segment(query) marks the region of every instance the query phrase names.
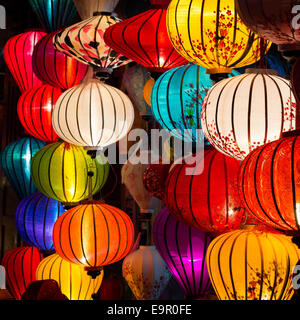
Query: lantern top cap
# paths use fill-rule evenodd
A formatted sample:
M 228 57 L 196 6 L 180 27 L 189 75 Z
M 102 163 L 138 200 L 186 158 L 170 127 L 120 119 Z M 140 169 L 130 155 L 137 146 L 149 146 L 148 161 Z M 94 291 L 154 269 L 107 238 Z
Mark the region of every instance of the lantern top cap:
M 245 73 L 250 74 L 261 74 L 274 75 L 278 75 L 278 74 L 277 70 L 271 69 L 260 69 L 254 68 L 250 68 L 245 70 Z

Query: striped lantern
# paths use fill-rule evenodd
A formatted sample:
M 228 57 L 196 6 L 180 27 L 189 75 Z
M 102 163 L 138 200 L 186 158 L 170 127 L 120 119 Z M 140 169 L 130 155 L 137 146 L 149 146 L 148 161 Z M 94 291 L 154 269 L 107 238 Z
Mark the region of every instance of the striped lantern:
M 70 300 L 92 300 L 93 295 L 97 293 L 101 285 L 104 274 L 103 270 L 100 275 L 96 279 L 92 279 L 82 267 L 64 260 L 57 254 L 54 254 L 42 260 L 38 267 L 36 271 L 36 280 L 46 280 L 51 279 L 57 281 L 62 293 Z
M 26 246 L 28 247 L 20 247 L 12 250 L 5 254 L 2 260 L 1 264 L 5 267 L 6 273 L 6 280 L 9 290 L 16 300 L 21 300 L 21 297 L 30 283 L 36 280 L 36 275 L 35 277 L 36 270 L 39 264 L 43 258 L 37 248 Z
M 271 70 L 250 69 L 245 74 L 221 81 L 211 88 L 206 97 L 202 107 L 201 122 L 203 131 L 206 137 L 213 146 L 218 150 L 229 156 L 242 160 L 253 150 L 262 145 L 280 138 L 283 132 L 294 130 L 296 125 L 295 123 L 296 105 L 294 96 L 291 90 L 289 81 L 278 76 Z
M 87 19 L 91 17 L 96 13 L 107 12 L 113 12 L 119 1 L 120 0 L 73 0 L 79 14 L 82 19 L 83 20 Z
M 62 93 L 60 89 L 47 85 L 43 85 L 28 90 L 23 93 L 18 102 L 17 110 L 19 119 L 22 125 L 27 132 L 31 135 L 41 140 L 48 142 L 52 142 L 56 141 L 58 137 L 54 130 L 52 126 L 52 114 L 54 106 L 59 97 Z

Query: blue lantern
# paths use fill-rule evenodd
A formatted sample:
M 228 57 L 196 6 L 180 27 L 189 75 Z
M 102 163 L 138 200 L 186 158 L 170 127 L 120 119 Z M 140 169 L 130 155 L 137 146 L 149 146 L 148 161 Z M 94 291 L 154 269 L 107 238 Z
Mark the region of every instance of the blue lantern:
M 17 194 L 20 199 L 22 199 L 27 196 L 36 192 L 38 192 L 31 178 L 31 161 L 33 157 L 41 148 L 45 146 L 45 142 L 32 137 L 26 137 L 12 143 L 8 145 L 4 148 L 0 154 L 0 164 L 7 178 Z
M 20 202 L 17 208 L 16 215 L 16 224 L 18 232 L 22 239 L 32 246 L 36 247 L 42 251 L 48 252 L 54 250 L 52 238 L 52 234 L 54 225 L 59 216 L 65 212 L 64 207 L 58 201 L 47 197 L 40 193 L 36 193 L 27 197 Z

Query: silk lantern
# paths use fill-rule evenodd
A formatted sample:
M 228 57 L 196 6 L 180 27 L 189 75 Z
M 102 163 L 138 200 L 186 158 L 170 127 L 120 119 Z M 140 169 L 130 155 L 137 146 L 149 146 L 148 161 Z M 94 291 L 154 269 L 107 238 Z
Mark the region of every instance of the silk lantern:
M 134 243 L 134 227 L 132 221 L 126 213 L 115 207 L 106 204 L 102 202 L 87 202 L 64 213 L 55 223 L 53 233 L 53 239 L 55 250 L 61 257 L 69 262 L 82 266 L 94 276 L 94 272 L 100 272 L 101 268 L 119 261 L 125 257 L 130 251 Z
M 292 285 L 293 269 L 299 259 L 299 249 L 292 242 L 290 238 L 282 234 L 278 233 L 250 228 L 245 230 L 238 230 L 221 235 L 213 240 L 208 247 L 206 259 L 210 278 L 216 293 L 220 300 L 290 300 L 294 293 Z
M 45 146 L 45 142 L 31 137 L 25 137 L 8 145 L 1 151 L 0 156 L 0 163 L 5 175 L 20 199 L 25 197 L 38 191 L 37 190 L 34 184 L 30 174 L 31 163 L 33 157 L 41 148 Z
M 143 91 L 144 99 L 148 106 L 151 106 L 151 94 L 153 87 L 155 83 L 155 80 L 152 78 L 151 78 L 145 83 Z
M 99 289 L 101 285 L 104 274 L 103 270 L 101 273 L 96 279 L 92 279 L 87 273 L 84 268 L 73 263 L 71 263 L 61 258 L 57 253 L 48 257 L 41 261 L 37 268 L 36 273 L 36 280 L 44 280 L 51 279 L 57 281 L 60 288 L 63 294 L 70 300 L 92 300 L 94 294 L 96 294 Z
M 230 79 L 226 79 L 216 84 L 207 94 L 202 107 L 201 122 L 203 131 L 206 137 L 213 146 L 221 152 L 237 159 L 242 160 L 253 150 L 259 146 L 275 140 L 279 139 L 283 132 L 294 130 L 296 126 L 295 120 L 296 110 L 296 106 L 295 99 L 290 86 L 290 82 L 278 76 L 272 70 L 248 69 L 245 74 Z
M 160 296 L 163 292 L 171 278 L 171 274 L 168 269 L 165 263 L 154 246 L 140 246 L 139 249 L 133 252 L 124 259 L 122 270 L 123 275 L 135 297 L 138 300 L 158 300 Z
M 147 68 L 151 72 L 163 72 L 167 70 L 188 63 L 185 59 L 179 55 L 173 47 L 168 37 L 166 22 L 166 10 L 169 0 L 159 3 L 155 3 L 155 1 L 150 1 L 153 5 L 152 9 L 113 25 L 106 29 L 104 36 L 104 40 L 106 44 L 118 52 Z
M 42 255 L 40 253 L 37 248 L 26 246 L 28 247 L 21 247 L 14 249 L 10 251 L 5 254 L 2 260 L 2 264 L 5 268 L 6 272 L 6 281 L 10 291 L 16 300 L 20 300 L 22 295 L 25 291 L 27 287 L 31 282 L 35 281 L 35 273 L 37 268 L 39 264 L 42 259 Z
M 56 50 L 53 44 L 53 38 L 59 32 L 55 32 L 45 36 L 36 44 L 33 55 L 33 65 L 34 71 L 38 78 L 44 82 L 52 86 L 61 88 L 62 90 L 66 90 L 70 88 L 79 84 L 84 78 L 88 70 L 88 66 Z
M 190 298 L 196 299 L 204 297 L 208 292 L 211 286 L 206 265 L 206 254 L 208 246 L 211 240 L 204 232 L 194 228 L 191 228 L 181 223 L 170 214 L 167 208 L 164 208 L 158 215 L 155 220 L 153 227 L 153 237 L 155 245 L 161 256 L 164 260 L 176 280 L 183 289 L 186 295 Z
M 190 62 L 197 64 L 207 69 L 208 74 L 225 73 L 231 73 L 233 68 L 238 68 L 252 64 L 259 60 L 264 52 L 260 53 L 260 38 L 247 28 L 237 14 L 234 0 L 212 0 L 208 1 L 200 0 L 172 0 L 168 8 L 167 17 L 167 24 L 168 32 L 171 42 L 179 53 Z M 267 43 L 265 52 L 271 45 Z
M 29 285 L 24 293 L 21 298 L 22 301 L 56 301 L 64 301 L 69 299 L 64 295 L 62 293 L 57 282 L 54 280 L 42 280 L 40 281 L 35 281 L 33 282 Z
M 89 197 L 89 183 L 88 179 L 89 171 L 93 173 L 91 192 L 95 194 L 100 191 L 105 184 L 109 174 L 109 164 L 104 162 L 102 156 L 98 156 L 93 160 L 82 148 L 62 142 L 59 142 L 48 145 L 40 150 L 35 156 L 32 161 L 31 174 L 33 181 L 37 188 L 45 195 L 58 201 L 68 204 L 76 203 Z
M 17 108 L 18 116 L 22 125 L 29 134 L 41 140 L 48 142 L 52 142 L 56 141 L 58 137 L 54 130 L 52 126 L 52 114 L 54 106 L 57 100 L 62 93 L 60 89 L 47 85 L 43 85 L 41 86 L 32 88 L 24 92 L 19 99 Z
M 190 226 L 208 232 L 226 232 L 232 229 L 237 229 L 244 218 L 245 211 L 239 198 L 238 185 L 238 174 L 240 167 L 240 161 L 226 156 L 222 154 L 210 147 L 207 147 L 204 152 L 188 156 L 182 161 L 182 164 L 175 164 L 170 171 L 166 184 L 165 203 L 171 213 L 177 220 Z
M 32 7 L 39 19 L 41 23 L 48 32 L 52 32 L 70 24 L 75 17 L 77 12 L 72 0 L 29 0 Z
M 46 33 L 39 31 L 30 31 L 17 35 L 9 39 L 5 45 L 3 51 L 4 59 L 18 86 L 22 93 L 29 89 L 43 84 L 41 80 L 35 75 L 33 68 L 32 58 L 35 47 L 39 40 L 45 36 L 46 36 Z
M 35 193 L 22 200 L 17 207 L 16 216 L 16 221 L 17 231 L 24 241 L 30 245 L 36 247 L 40 250 L 45 252 L 49 252 L 54 250 L 52 238 L 53 228 L 55 222 L 61 214 L 65 212 L 64 207 L 57 201 L 49 198 L 39 193 Z
M 118 273 L 110 273 L 108 277 L 104 277 L 103 281 L 102 282 L 101 287 L 97 295 L 97 300 L 122 300 L 124 293 L 123 279 L 121 277 Z
M 73 0 L 79 14 L 82 19 L 83 20 L 87 19 L 93 16 L 94 14 L 104 12 L 114 12 L 115 8 L 120 0 Z
M 82 84 L 66 91 L 59 98 L 55 106 L 52 117 L 52 124 L 56 132 L 64 141 L 93 150 L 101 149 L 114 143 L 126 136 L 132 126 L 134 119 L 134 108 L 129 98 L 121 90 L 105 84 L 96 79 L 86 79 Z

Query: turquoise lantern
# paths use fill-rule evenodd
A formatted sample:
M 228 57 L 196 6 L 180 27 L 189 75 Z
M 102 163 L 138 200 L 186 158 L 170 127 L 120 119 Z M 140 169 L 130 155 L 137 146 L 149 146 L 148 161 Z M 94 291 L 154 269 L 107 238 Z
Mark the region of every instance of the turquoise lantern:
M 45 142 L 32 137 L 25 137 L 8 145 L 4 148 L 0 154 L 0 164 L 8 180 L 14 189 L 20 199 L 22 199 L 33 193 L 38 192 L 31 178 L 30 169 L 31 171 L 31 161 L 33 157 L 41 148 L 45 146 Z

